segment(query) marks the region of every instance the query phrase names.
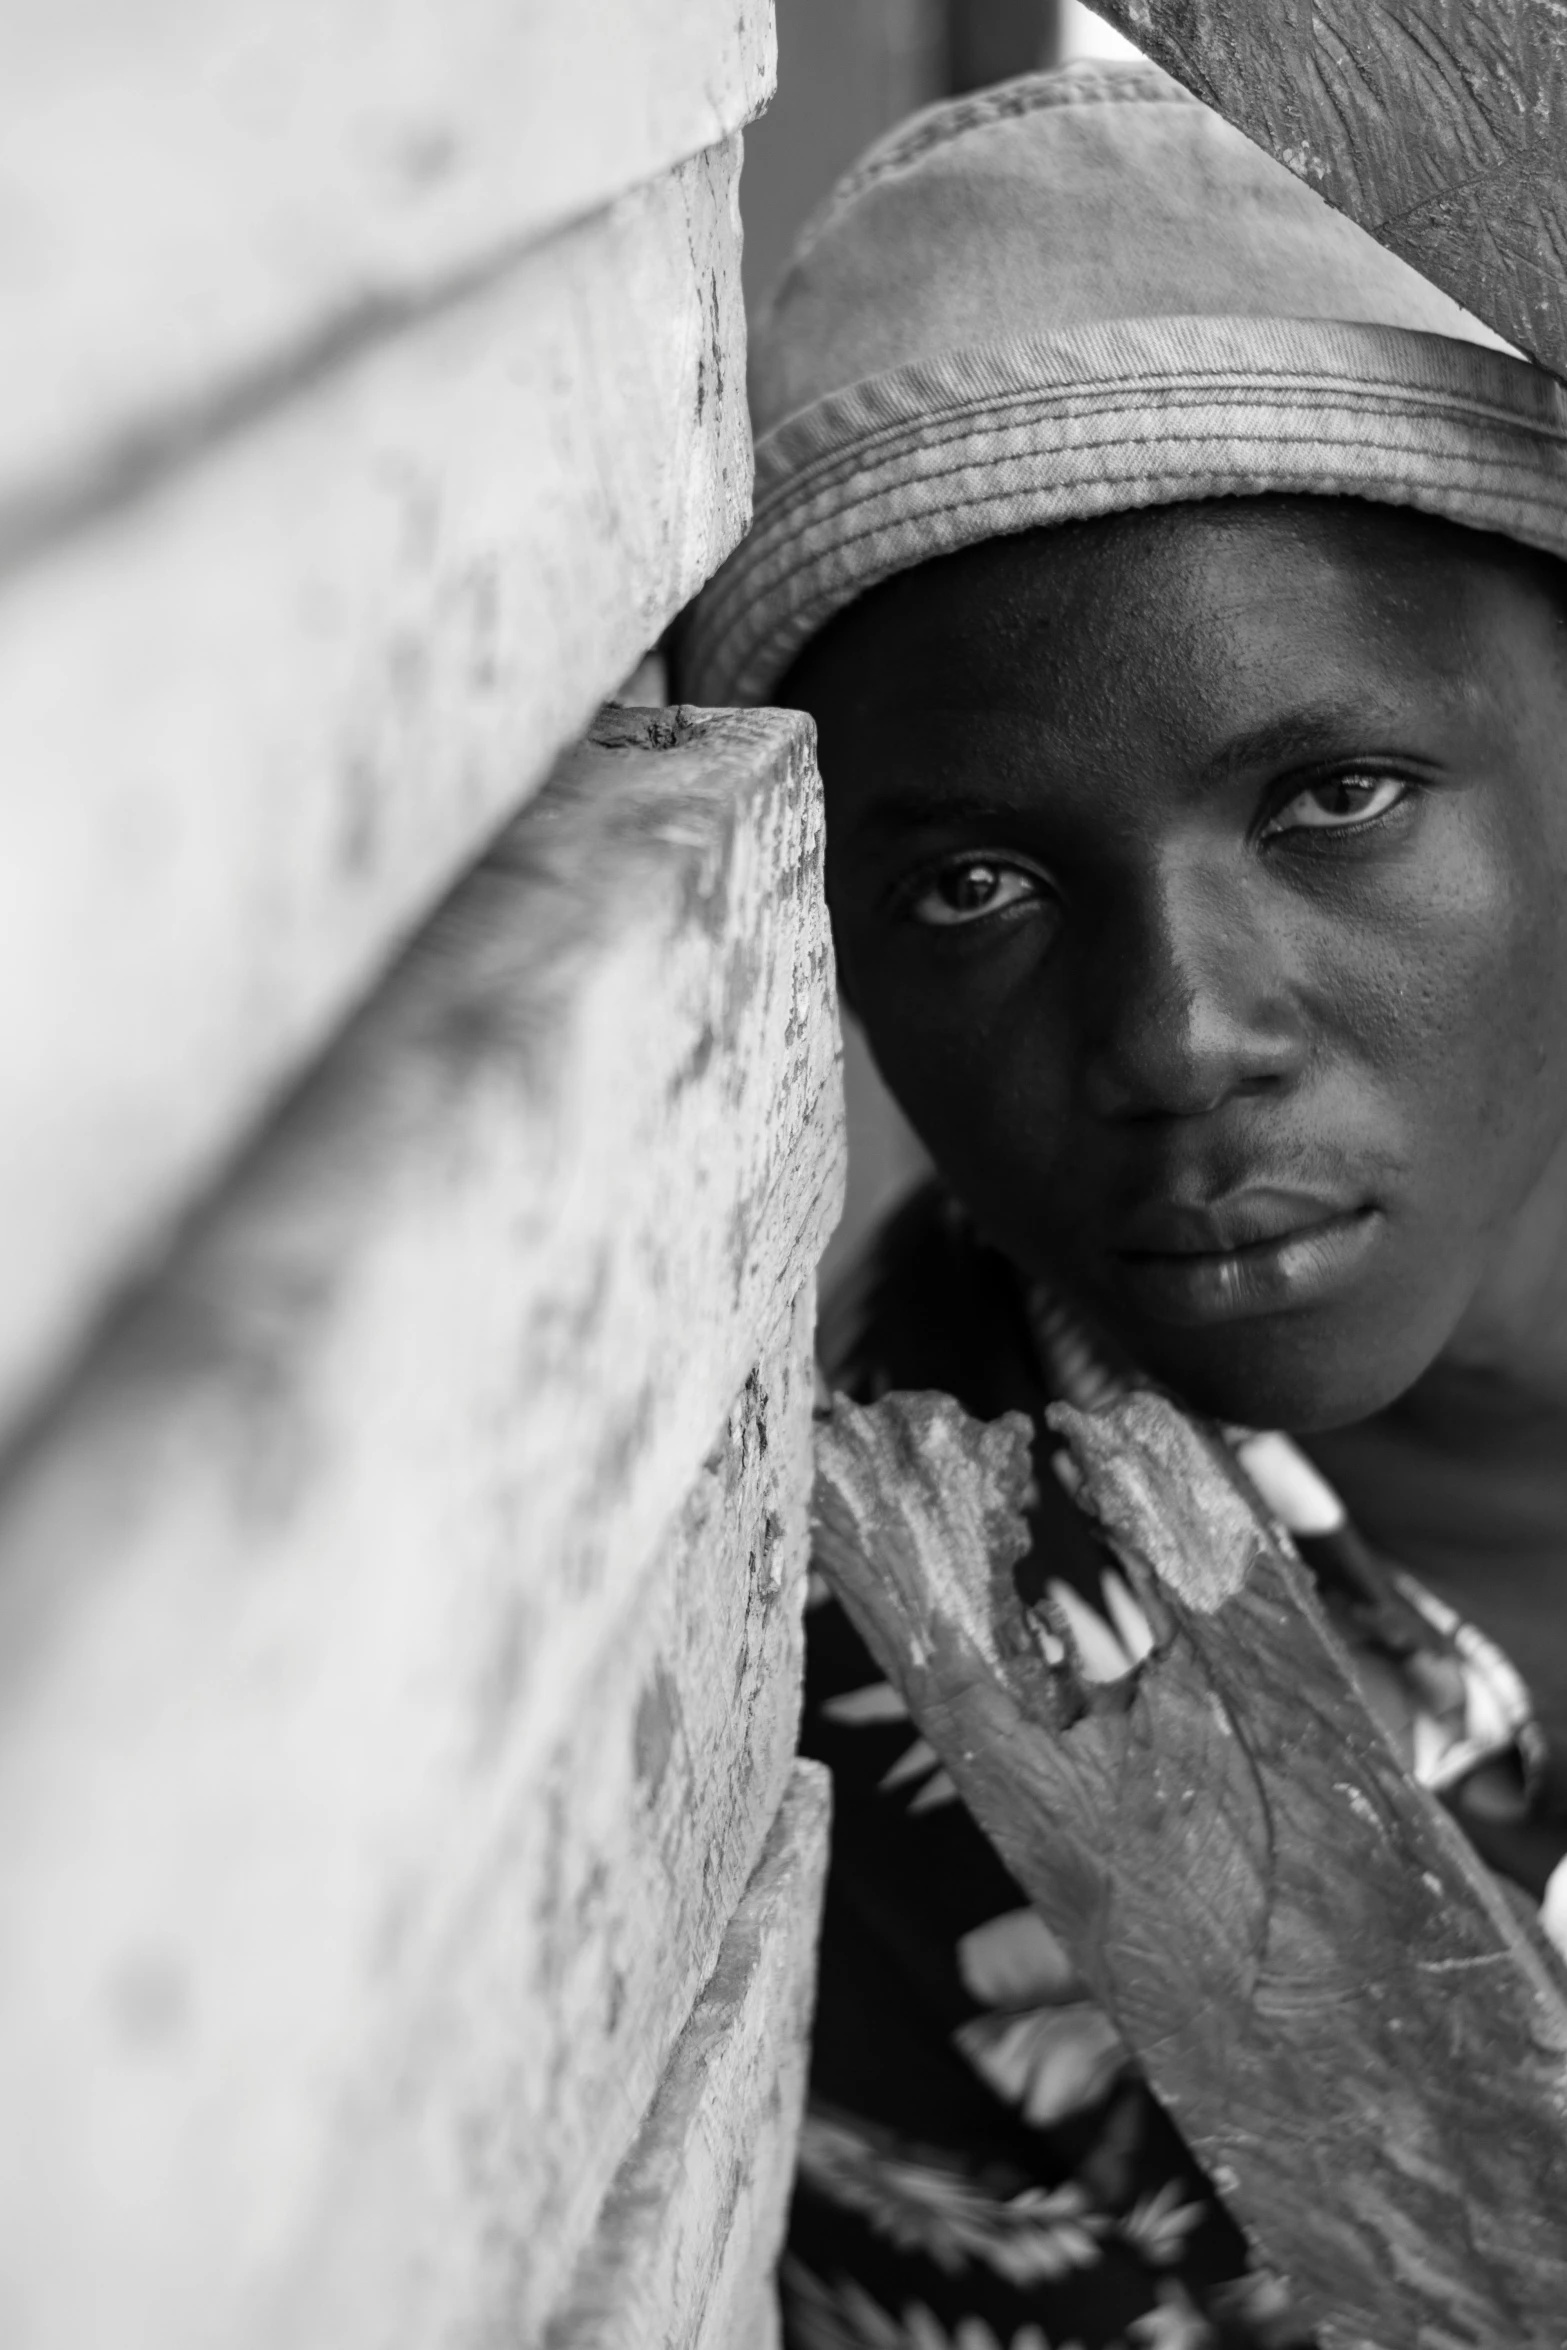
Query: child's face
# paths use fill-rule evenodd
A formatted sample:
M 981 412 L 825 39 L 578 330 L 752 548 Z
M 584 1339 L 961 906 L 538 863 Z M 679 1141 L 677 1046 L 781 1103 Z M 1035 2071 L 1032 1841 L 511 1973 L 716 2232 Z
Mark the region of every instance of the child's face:
M 1458 528 L 1354 501 L 1300 499 L 1181 507 L 988 543 L 888 582 L 840 617 L 798 663 L 786 691 L 818 715 L 828 803 L 828 885 L 844 982 L 891 1088 L 981 1229 L 1028 1271 L 1052 1271 L 1098 1308 L 1147 1367 L 1210 1411 L 1253 1423 L 1316 1429 L 1366 1415 L 1410 1385 L 1445 1343 L 1567 1121 L 1567 648 L 1548 566 Z

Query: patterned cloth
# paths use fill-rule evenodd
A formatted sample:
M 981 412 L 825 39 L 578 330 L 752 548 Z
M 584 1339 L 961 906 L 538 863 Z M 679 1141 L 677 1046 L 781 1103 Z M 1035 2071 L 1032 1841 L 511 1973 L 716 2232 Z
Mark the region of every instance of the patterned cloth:
M 832 1768 L 836 1806 L 809 2102 L 781 2285 L 787 2350 L 1278 2350 L 1309 2343 L 1279 2284 L 1261 2269 L 1055 1938 L 1029 1907 L 835 1601 L 812 1580 L 803 1749 Z M 931 1190 L 901 1212 L 823 1322 L 827 1376 L 863 1402 L 891 1388 L 945 1388 L 981 1418 L 1021 1406 L 1036 1417 L 1041 1504 L 1019 1586 L 1069 1627 L 1085 1672 L 1106 1679 L 1126 1671 L 1149 1645 L 1139 1609 L 1094 1531 L 1062 1490 L 1071 1475 L 1040 1415 L 1055 1395 L 1083 1401 L 1109 1373 L 1047 1298 L 1025 1296 L 1006 1266 L 976 1244 L 959 1213 Z M 1554 1926 L 1566 1877 L 1567 1821 L 1548 1812 L 1546 1760 L 1521 1679 L 1489 1641 L 1359 1541 L 1331 1490 L 1287 1439 L 1237 1430 L 1230 1437 L 1268 1512 L 1293 1536 L 1354 1659 L 1365 1692 L 1417 1778 L 1440 1794 L 1497 1874 Z

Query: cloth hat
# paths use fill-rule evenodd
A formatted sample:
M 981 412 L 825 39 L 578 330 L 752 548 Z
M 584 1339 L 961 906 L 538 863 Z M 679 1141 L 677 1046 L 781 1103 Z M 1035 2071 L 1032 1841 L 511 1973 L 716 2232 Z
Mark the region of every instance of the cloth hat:
M 1567 556 L 1567 393 L 1163 73 L 1148 64 L 1095 64 L 1027 77 L 920 113 L 869 152 L 808 225 L 751 342 L 757 477 L 753 528 L 689 610 L 677 648 L 681 692 L 694 701 L 763 701 L 805 643 L 843 606 L 887 575 L 986 537 L 1143 506 L 1268 492 L 1349 495 L 1411 506 Z

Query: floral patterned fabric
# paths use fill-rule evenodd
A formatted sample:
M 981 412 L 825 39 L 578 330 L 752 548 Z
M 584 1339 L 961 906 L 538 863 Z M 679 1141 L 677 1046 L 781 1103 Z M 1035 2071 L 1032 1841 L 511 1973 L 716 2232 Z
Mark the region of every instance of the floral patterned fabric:
M 836 1801 L 811 2078 L 781 2289 L 786 2350 L 1297 2350 L 1311 2339 L 1222 2206 L 1054 1937 L 1028 1905 L 837 1605 L 813 1578 L 802 1748 L 832 1768 Z M 1069 1626 L 1083 1670 L 1108 1678 L 1135 1662 L 1146 1644 L 1135 1603 L 1088 1522 L 1070 1505 L 1041 1410 L 1093 1370 L 1051 1342 L 1050 1319 L 935 1191 L 903 1209 L 823 1319 L 828 1380 L 867 1401 L 890 1388 L 943 1387 L 984 1419 L 1021 1406 L 1036 1415 L 1040 1507 L 1019 1585 Z M 1522 1898 L 1539 1901 L 1567 1851 L 1567 1822 L 1541 1815 L 1541 1752 L 1522 1683 L 1490 1644 L 1395 1569 L 1370 1559 L 1324 1484 L 1281 1440 L 1236 1430 L 1233 1442 L 1265 1505 L 1296 1536 L 1377 1711 L 1417 1776 L 1435 1789 Z

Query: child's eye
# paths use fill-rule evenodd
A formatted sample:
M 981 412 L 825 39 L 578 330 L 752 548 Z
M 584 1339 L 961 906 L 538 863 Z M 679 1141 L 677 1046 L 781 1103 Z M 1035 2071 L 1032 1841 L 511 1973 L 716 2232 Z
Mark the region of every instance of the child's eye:
M 1040 879 L 1024 869 L 988 858 L 955 859 L 927 876 L 906 902 L 913 919 L 929 925 L 950 926 L 973 923 L 1044 894 Z
M 1411 787 L 1401 778 L 1352 773 L 1315 783 L 1300 792 L 1263 826 L 1262 838 L 1273 838 L 1297 830 L 1346 830 L 1385 815 L 1406 797 Z

